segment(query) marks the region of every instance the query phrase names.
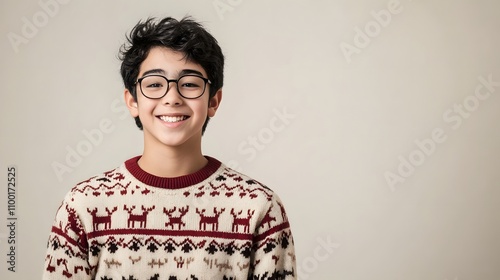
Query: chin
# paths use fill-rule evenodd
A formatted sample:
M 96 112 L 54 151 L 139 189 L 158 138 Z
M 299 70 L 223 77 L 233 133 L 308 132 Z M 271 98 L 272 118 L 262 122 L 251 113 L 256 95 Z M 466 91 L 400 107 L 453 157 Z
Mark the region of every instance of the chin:
M 201 133 L 198 140 L 198 136 L 194 136 L 187 138 L 182 137 L 178 138 L 174 138 L 170 137 L 169 139 L 164 139 L 159 141 L 165 146 L 172 147 L 182 147 L 191 146 L 195 149 L 199 144 L 201 140 Z

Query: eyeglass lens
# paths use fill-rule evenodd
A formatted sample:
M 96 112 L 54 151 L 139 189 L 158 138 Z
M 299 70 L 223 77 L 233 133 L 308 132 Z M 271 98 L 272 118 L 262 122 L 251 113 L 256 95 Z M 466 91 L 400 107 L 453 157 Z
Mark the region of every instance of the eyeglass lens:
M 146 97 L 154 99 L 161 98 L 168 92 L 170 84 L 165 77 L 157 75 L 151 75 L 143 78 L 140 84 L 142 92 Z M 204 92 L 206 83 L 204 79 L 198 76 L 192 75 L 187 75 L 179 78 L 176 84 L 178 90 L 181 95 L 186 98 L 197 98 L 201 96 Z

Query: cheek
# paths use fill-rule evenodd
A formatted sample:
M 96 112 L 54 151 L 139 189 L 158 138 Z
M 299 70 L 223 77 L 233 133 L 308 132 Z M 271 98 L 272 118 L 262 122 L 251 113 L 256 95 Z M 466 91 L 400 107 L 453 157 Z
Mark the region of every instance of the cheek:
M 138 105 L 137 109 L 139 116 L 144 115 L 150 115 L 153 111 L 156 105 L 151 102 L 147 102 L 150 100 L 138 100 Z
M 208 109 L 208 100 L 204 98 L 205 99 L 196 100 L 196 103 L 192 103 L 191 106 L 196 112 L 203 115 L 204 118 L 207 113 Z
M 201 119 L 205 119 L 207 117 L 208 111 L 208 106 L 206 106 L 206 104 L 202 103 L 204 104 L 200 104 L 196 109 L 196 110 L 198 113 L 199 118 Z

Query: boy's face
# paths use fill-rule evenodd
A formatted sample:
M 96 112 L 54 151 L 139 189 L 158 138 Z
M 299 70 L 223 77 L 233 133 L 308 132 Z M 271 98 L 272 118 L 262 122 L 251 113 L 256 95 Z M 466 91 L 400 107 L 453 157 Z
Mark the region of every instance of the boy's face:
M 136 86 L 137 100 L 135 100 L 129 91 L 125 90 L 125 100 L 130 112 L 133 117 L 139 117 L 143 126 L 145 147 L 158 146 L 159 148 L 167 146 L 174 147 L 182 147 L 199 150 L 201 145 L 202 127 L 207 117 L 213 117 L 219 105 L 222 93 L 220 89 L 215 96 L 209 100 L 209 84 L 207 84 L 203 95 L 196 99 L 185 99 L 178 93 L 176 82 L 170 82 L 167 94 L 159 99 L 149 99 L 142 94 L 139 82 Z M 150 75 L 161 75 L 170 80 L 177 80 L 182 74 L 193 74 L 208 78 L 205 70 L 196 63 L 184 60 L 184 54 L 164 47 L 153 47 L 146 58 L 140 66 L 138 79 Z

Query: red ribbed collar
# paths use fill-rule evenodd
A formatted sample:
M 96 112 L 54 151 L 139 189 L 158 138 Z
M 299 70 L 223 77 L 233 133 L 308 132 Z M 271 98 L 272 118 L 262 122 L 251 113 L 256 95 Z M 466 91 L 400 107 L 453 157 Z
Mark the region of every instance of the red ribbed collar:
M 141 156 L 138 156 L 125 161 L 125 166 L 128 171 L 138 180 L 143 183 L 151 186 L 170 189 L 177 189 L 191 186 L 199 183 L 203 181 L 209 177 L 221 167 L 221 162 L 214 158 L 206 156 L 208 163 L 200 170 L 194 173 L 182 176 L 176 177 L 159 177 L 148 173 L 142 169 L 138 166 L 138 161 Z

